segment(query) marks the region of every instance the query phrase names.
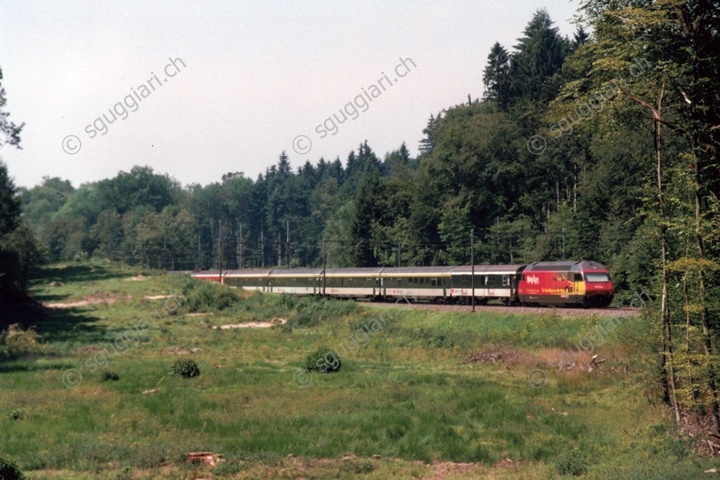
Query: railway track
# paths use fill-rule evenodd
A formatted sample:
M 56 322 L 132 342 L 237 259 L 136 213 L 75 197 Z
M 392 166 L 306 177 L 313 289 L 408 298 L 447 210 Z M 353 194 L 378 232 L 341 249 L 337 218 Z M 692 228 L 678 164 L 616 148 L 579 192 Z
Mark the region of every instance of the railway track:
M 625 317 L 637 315 L 638 309 L 628 308 L 630 307 L 614 308 L 569 308 L 547 307 L 530 307 L 516 306 L 494 305 L 475 305 L 476 312 L 498 313 L 505 314 L 529 314 L 550 315 L 554 314 L 569 317 L 587 317 L 591 316 L 616 317 Z M 410 304 L 410 308 L 421 310 L 463 312 L 471 312 L 472 307 L 469 305 L 456 305 L 421 303 Z M 403 302 L 396 304 L 392 302 L 363 302 L 364 304 L 389 308 L 408 307 L 407 303 Z

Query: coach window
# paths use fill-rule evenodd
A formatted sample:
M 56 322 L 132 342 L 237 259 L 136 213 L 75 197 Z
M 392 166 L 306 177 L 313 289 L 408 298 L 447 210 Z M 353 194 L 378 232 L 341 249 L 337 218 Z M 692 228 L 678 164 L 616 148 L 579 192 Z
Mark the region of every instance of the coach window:
M 502 278 L 502 286 L 504 286 L 504 287 L 509 285 L 508 278 L 508 276 L 507 275 L 503 275 Z

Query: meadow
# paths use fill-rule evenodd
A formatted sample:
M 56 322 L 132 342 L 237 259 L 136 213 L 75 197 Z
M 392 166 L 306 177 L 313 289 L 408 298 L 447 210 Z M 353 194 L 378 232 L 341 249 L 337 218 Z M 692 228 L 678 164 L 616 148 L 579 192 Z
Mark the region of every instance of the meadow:
M 427 311 L 401 305 L 371 306 L 358 302 L 250 293 L 196 282 L 185 276 L 99 263 L 53 265 L 40 270 L 31 290 L 35 299 L 50 308 L 27 305 L 1 313 L 0 325 L 21 324 L 16 343 L 0 343 L 0 457 L 11 460 L 31 479 L 161 479 L 360 478 L 367 479 L 574 478 L 678 479 L 707 477 L 703 472 L 717 463 L 696 453 L 694 439 L 679 434 L 652 381 L 654 330 L 646 316 L 619 319 L 592 349 L 576 358 L 568 355 L 599 326 L 607 326 L 608 318 L 541 315 Z M 327 352 L 326 362 L 342 361 L 336 374 L 304 370 L 306 357 L 316 351 Z M 201 374 L 188 378 L 171 373 L 173 362 L 192 359 Z M 576 359 L 576 366 L 557 372 L 557 358 Z M 190 452 L 211 452 L 204 461 L 190 462 Z M 270 328 L 221 328 L 233 324 L 264 324 Z M 589 372 L 591 352 L 604 361 Z

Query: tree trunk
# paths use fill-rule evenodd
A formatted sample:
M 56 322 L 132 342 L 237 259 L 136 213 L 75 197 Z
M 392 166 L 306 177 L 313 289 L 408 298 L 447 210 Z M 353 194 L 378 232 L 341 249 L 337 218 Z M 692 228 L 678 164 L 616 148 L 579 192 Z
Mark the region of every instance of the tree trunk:
M 661 278 L 662 289 L 661 300 L 661 321 L 663 328 L 661 366 L 664 372 L 663 377 L 664 400 L 672 405 L 677 423 L 680 424 L 680 417 L 676 394 L 675 380 L 673 360 L 672 333 L 668 302 L 668 293 L 667 226 L 665 202 L 663 189 L 662 170 L 662 131 L 660 122 L 654 119 L 654 146 L 656 161 L 657 190 L 660 218 L 660 244 L 662 269 Z M 659 95 L 657 111 L 661 111 L 662 100 L 664 92 L 664 84 Z
M 701 195 L 699 180 L 699 169 L 697 156 L 695 156 L 694 175 L 695 205 L 695 234 L 698 252 L 699 266 L 699 281 L 701 312 L 701 320 L 703 336 L 704 352 L 707 359 L 708 379 L 708 385 L 711 396 L 711 410 L 715 435 L 720 434 L 720 409 L 717 396 L 717 374 L 714 366 L 713 349 L 711 334 L 711 329 L 708 312 L 706 299 L 707 297 L 704 266 L 702 261 L 705 257 L 703 241 L 701 231 L 702 218 Z

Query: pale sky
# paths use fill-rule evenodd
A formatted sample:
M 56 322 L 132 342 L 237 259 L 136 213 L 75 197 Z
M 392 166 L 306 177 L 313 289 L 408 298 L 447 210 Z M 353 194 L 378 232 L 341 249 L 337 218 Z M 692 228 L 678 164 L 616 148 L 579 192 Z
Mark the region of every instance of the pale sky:
M 27 123 L 22 133 L 22 150 L 3 145 L 0 153 L 17 185 L 29 187 L 40 183 L 43 176 L 57 176 L 78 184 L 109 178 L 136 165 L 147 165 L 186 184 L 218 182 L 224 173 L 239 171 L 254 179 L 286 151 L 294 169 L 308 161 L 343 159 L 365 139 L 380 158 L 405 142 L 414 156 L 431 113 L 483 96 L 482 74 L 491 47 L 497 40 L 510 51 L 535 11 L 545 7 L 563 35 L 572 36 L 578 0 L 364 1 L 213 1 L 0 1 L 0 64 L 12 122 Z M 345 122 L 325 121 L 334 115 Z

